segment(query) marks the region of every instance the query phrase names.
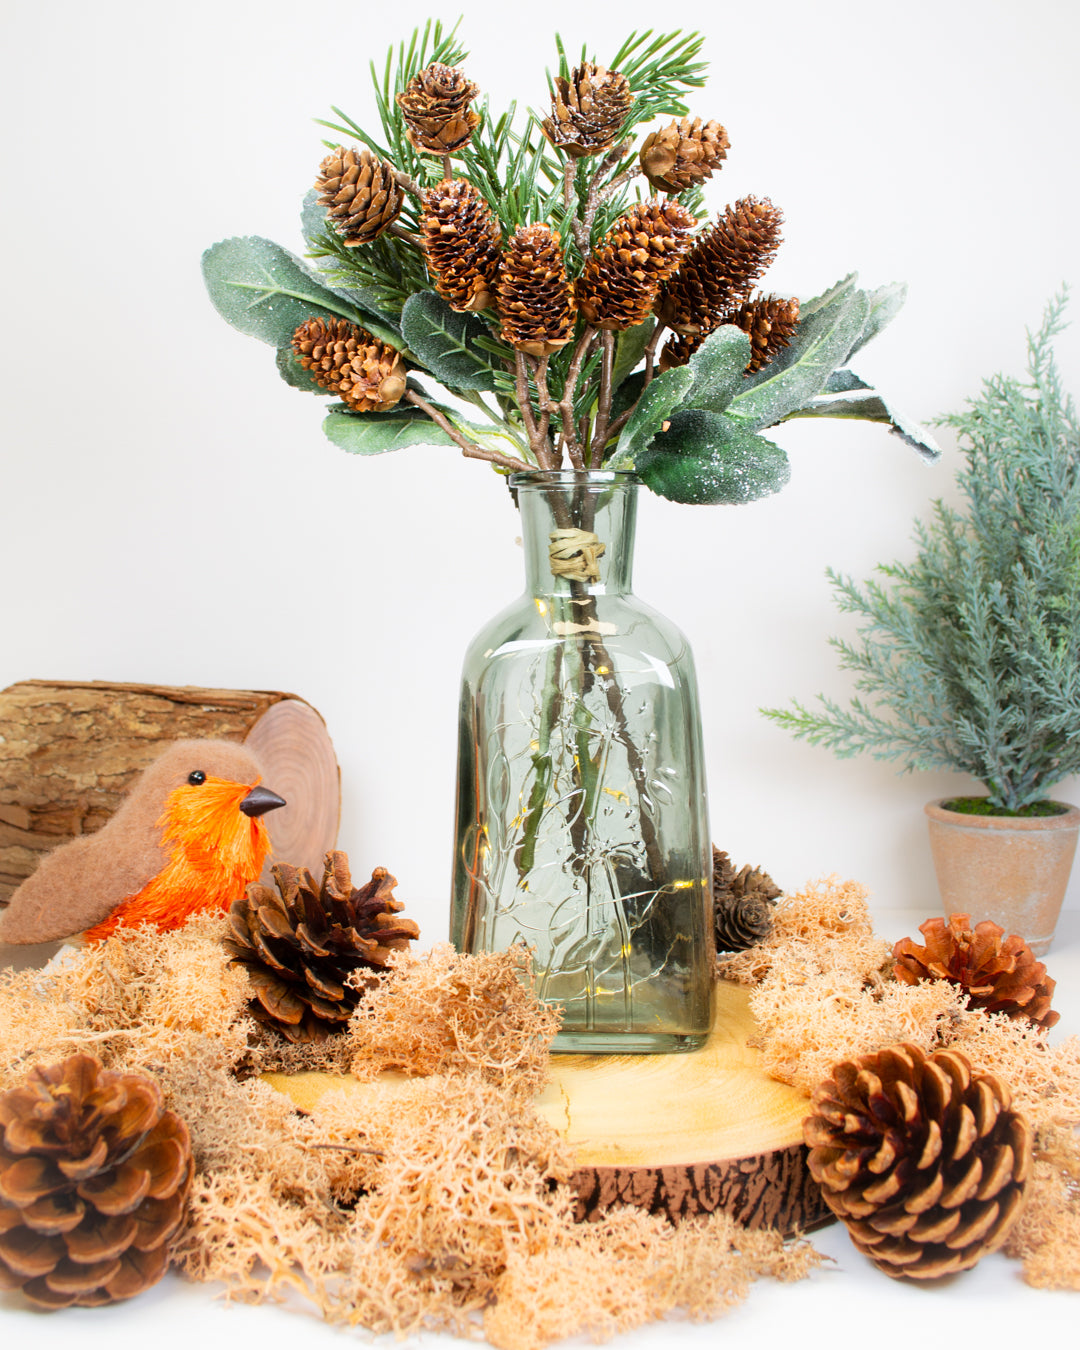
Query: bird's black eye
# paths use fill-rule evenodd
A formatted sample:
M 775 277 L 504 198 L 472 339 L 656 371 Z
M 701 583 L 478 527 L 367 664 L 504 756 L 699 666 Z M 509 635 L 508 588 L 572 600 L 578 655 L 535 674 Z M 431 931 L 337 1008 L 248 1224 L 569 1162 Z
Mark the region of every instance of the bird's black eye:
M 206 775 L 204 771 L 200 770 L 195 770 L 189 774 L 188 779 L 189 784 L 194 785 L 202 785 L 206 780 Z

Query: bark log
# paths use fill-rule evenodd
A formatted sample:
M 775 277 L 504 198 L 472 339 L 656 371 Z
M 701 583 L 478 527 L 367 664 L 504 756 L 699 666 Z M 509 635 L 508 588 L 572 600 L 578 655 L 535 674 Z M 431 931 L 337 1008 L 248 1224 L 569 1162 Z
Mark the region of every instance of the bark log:
M 211 738 L 245 743 L 262 763 L 265 783 L 289 802 L 267 819 L 275 858 L 321 871 L 322 855 L 335 844 L 340 806 L 339 772 L 329 734 L 317 711 L 296 695 L 271 691 L 228 690 L 101 682 L 55 682 L 30 679 L 0 691 L 0 907 L 33 870 L 46 852 L 100 827 L 112 816 L 133 779 L 174 739 Z

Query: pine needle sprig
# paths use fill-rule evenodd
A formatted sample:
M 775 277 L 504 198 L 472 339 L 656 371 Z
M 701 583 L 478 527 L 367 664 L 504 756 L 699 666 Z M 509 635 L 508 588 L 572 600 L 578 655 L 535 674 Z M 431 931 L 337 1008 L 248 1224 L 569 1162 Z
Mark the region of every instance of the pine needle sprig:
M 684 90 L 704 87 L 707 62 L 697 60 L 705 39 L 697 32 L 686 33 L 678 32 L 653 35 L 654 30 L 630 34 L 612 60 L 610 68 L 620 71 L 629 81 L 634 101 L 620 135 L 626 136 L 634 126 L 662 116 L 682 117 L 690 111 L 681 94 Z

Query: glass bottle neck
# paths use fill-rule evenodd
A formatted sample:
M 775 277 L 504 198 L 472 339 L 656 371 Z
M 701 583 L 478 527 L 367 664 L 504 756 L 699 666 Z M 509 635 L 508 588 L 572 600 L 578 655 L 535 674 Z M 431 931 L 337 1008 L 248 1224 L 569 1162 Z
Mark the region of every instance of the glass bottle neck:
M 638 480 L 632 474 L 603 471 L 592 473 L 544 472 L 516 475 L 511 479 L 521 515 L 526 563 L 526 591 L 535 596 L 620 594 L 631 591 Z

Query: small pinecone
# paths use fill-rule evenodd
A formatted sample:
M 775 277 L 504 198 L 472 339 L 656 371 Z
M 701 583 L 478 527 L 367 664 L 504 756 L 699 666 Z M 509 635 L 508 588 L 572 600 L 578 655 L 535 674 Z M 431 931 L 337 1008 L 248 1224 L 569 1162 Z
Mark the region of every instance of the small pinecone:
M 311 318 L 294 331 L 292 346 L 301 364 L 324 389 L 339 396 L 350 408 L 363 413 L 382 412 L 396 406 L 406 389 L 405 365 L 400 353 L 375 338 L 364 329 L 343 319 Z
M 501 339 L 516 349 L 535 356 L 547 355 L 565 346 L 573 337 L 576 309 L 573 291 L 567 276 L 558 237 L 545 224 L 533 224 L 517 230 L 504 257 L 497 290 L 497 307 L 502 323 Z
M 717 121 L 703 122 L 699 119 L 684 118 L 650 134 L 640 147 L 639 160 L 643 172 L 655 190 L 679 194 L 701 183 L 720 167 L 730 143 L 725 128 Z
M 1016 934 L 1004 939 L 1005 929 L 990 920 L 980 921 L 972 931 L 969 915 L 957 913 L 946 919 L 934 917 L 919 926 L 926 943 L 921 947 L 908 937 L 894 944 L 895 975 L 898 980 L 913 985 L 924 979 L 947 980 L 960 986 L 968 995 L 968 1007 L 992 1013 L 1003 1013 L 1014 1019 L 1026 1019 L 1036 1026 L 1047 1030 L 1059 1020 L 1059 1014 L 1049 1008 L 1056 984 L 1022 938 Z
M 695 219 L 679 202 L 654 199 L 634 205 L 618 219 L 587 259 L 576 286 L 578 306 L 590 323 L 600 328 L 619 331 L 644 322 L 652 310 L 659 289 L 678 268 L 691 244 Z
M 991 1075 L 974 1075 L 965 1056 L 947 1049 L 927 1056 L 913 1044 L 893 1046 L 835 1066 L 832 1077 L 814 1090 L 811 1113 L 803 1126 L 810 1170 L 831 1210 L 846 1224 L 855 1246 L 888 1275 L 927 1279 L 970 1268 L 983 1255 L 1000 1247 L 1017 1215 L 1031 1165 L 1032 1132 L 1024 1118 L 1010 1109 L 1011 1095 L 1006 1085 Z
M 228 915 L 233 936 L 223 941 L 234 963 L 245 966 L 255 994 L 249 1009 L 254 1017 L 296 1043 L 324 1041 L 332 1032 L 343 1029 L 364 991 L 347 981 L 352 971 L 385 970 L 390 955 L 420 935 L 416 922 L 396 916 L 404 905 L 392 896 L 396 880 L 383 868 L 376 868 L 370 881 L 357 890 L 352 884 L 347 856 L 341 852 L 327 853 L 321 887 L 308 870 L 278 863 L 272 869 L 278 892 L 257 882 L 249 886 L 245 897 L 234 902 Z
M 569 81 L 561 75 L 554 80 L 555 91 L 552 97 L 552 116 L 541 123 L 544 134 L 553 146 L 576 159 L 600 153 L 612 146 L 632 106 L 633 98 L 628 79 L 621 74 L 586 62 L 573 70 Z
M 501 262 L 501 233 L 497 220 L 480 192 L 468 180 L 447 180 L 424 192 L 421 220 L 425 255 L 438 292 L 456 312 L 479 311 L 491 305 Z
M 404 195 L 395 178 L 393 166 L 387 161 L 380 159 L 367 148 L 346 150 L 339 146 L 323 160 L 315 186 L 319 193 L 318 202 L 328 208 L 328 217 L 349 248 L 372 242 L 400 215 L 404 202 Z
M 751 343 L 751 358 L 746 368 L 747 373 L 755 372 L 770 362 L 794 337 L 798 325 L 799 303 L 796 298 L 788 299 L 760 294 L 744 303 L 726 320 L 747 332 Z
M 468 107 L 480 90 L 460 70 L 436 62 L 419 72 L 395 98 L 407 126 L 407 136 L 416 150 L 451 156 L 468 144 L 480 121 L 480 116 Z
M 660 373 L 679 366 L 685 365 L 701 345 L 707 334 L 699 334 L 692 336 L 676 333 L 664 344 L 657 364 Z
M 18 1289 L 40 1307 L 97 1306 L 132 1297 L 157 1282 L 167 1270 L 169 1242 L 182 1223 L 194 1172 L 188 1128 L 175 1113 L 163 1109 L 162 1091 L 154 1081 L 140 1074 L 106 1071 L 95 1057 L 79 1053 L 55 1065 L 34 1067 L 23 1085 L 0 1094 L 0 1289 Z
M 713 846 L 713 908 L 717 950 L 725 953 L 743 951 L 761 942 L 770 935 L 772 927 L 772 914 L 775 901 L 782 893 L 764 870 L 745 866 L 737 872 L 726 853 Z
M 727 320 L 732 309 L 748 295 L 755 281 L 766 271 L 781 243 L 782 214 L 769 200 L 746 197 L 729 206 L 709 231 L 700 236 L 674 275 L 662 290 L 655 309 L 659 317 L 676 332 L 689 335 L 706 334 Z

